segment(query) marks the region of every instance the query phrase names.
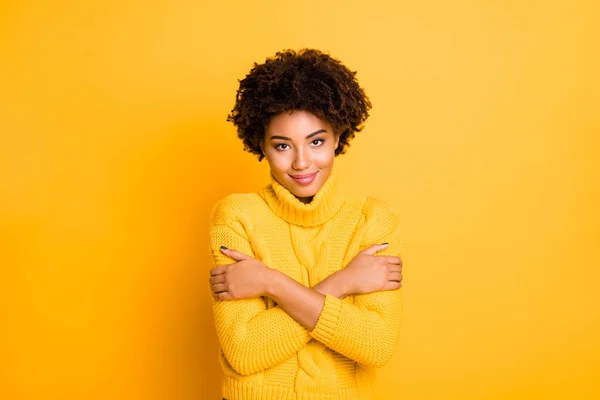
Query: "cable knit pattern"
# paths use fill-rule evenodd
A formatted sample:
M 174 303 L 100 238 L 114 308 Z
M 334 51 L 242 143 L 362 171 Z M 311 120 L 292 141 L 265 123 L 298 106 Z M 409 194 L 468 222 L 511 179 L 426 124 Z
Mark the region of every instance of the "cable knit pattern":
M 328 294 L 315 328 L 310 332 L 267 297 L 230 301 L 213 301 L 215 325 L 220 343 L 219 360 L 225 376 L 223 382 L 223 397 L 229 400 L 369 400 L 375 370 L 388 362 L 397 344 L 401 321 L 402 293 L 402 289 L 347 297 L 342 300 Z M 382 201 L 375 198 L 343 195 L 338 192 L 336 168 L 310 203 L 304 204 L 271 176 L 271 183 L 258 192 L 228 195 L 213 207 L 210 220 L 210 253 L 214 267 L 235 262 L 220 251 L 220 245 L 234 249 L 258 259 L 308 287 L 312 287 L 336 271 L 345 267 L 358 252 L 375 243 L 390 242 L 388 248 L 377 255 L 400 255 L 401 245 L 396 214 Z

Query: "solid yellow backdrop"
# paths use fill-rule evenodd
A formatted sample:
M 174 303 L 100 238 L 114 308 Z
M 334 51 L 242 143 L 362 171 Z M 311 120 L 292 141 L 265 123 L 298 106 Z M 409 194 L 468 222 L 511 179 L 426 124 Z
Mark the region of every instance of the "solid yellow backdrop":
M 598 280 L 600 276 L 600 218 L 598 6 L 594 1 L 499 2 L 465 1 L 306 1 L 297 3 L 261 1 L 54 1 L 36 2 L 21 0 L 0 4 L 0 181 L 1 399 L 220 399 L 220 371 L 208 289 L 208 214 L 214 202 L 230 193 L 254 191 L 268 184 L 268 166 L 245 152 L 226 116 L 232 107 L 238 81 L 258 62 L 284 48 L 315 47 L 329 52 L 354 70 L 374 105 L 370 120 L 339 162 L 342 189 L 353 194 L 369 194 L 387 200 L 401 216 L 404 241 L 404 309 L 401 342 L 392 362 L 381 371 L 376 389 L 378 399 L 588 399 L 600 395 L 597 379 L 600 364 Z

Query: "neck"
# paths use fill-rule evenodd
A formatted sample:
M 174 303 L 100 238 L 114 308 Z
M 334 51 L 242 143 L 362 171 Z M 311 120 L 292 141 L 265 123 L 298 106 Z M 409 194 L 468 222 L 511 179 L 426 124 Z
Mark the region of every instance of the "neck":
M 313 200 L 314 196 L 301 198 L 296 196 L 300 202 L 305 203 L 303 204 L 307 204 L 309 203 Z

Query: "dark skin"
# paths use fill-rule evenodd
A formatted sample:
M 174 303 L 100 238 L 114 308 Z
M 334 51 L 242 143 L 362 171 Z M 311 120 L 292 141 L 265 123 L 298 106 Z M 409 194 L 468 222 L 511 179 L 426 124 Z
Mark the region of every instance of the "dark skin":
M 210 283 L 216 300 L 232 300 L 265 296 L 270 297 L 298 322 L 311 331 L 314 327 L 321 313 L 326 293 L 341 298 L 354 294 L 364 294 L 384 290 L 398 290 L 402 285 L 402 260 L 395 256 L 378 256 L 374 253 L 387 249 L 387 244 L 372 246 L 358 253 L 346 267 L 328 277 L 313 288 L 307 288 L 281 272 L 268 267 L 260 261 L 233 249 L 222 250 L 224 254 L 235 260 L 236 262 L 211 269 Z
M 313 288 L 308 288 L 282 273 L 265 265 L 260 261 L 233 249 L 222 250 L 224 254 L 232 258 L 234 263 L 212 268 L 210 282 L 215 298 L 219 300 L 232 300 L 265 296 L 269 297 L 297 321 L 309 330 L 313 329 L 320 315 L 327 293 L 339 298 L 354 294 L 363 294 L 386 290 L 398 290 L 402 284 L 402 260 L 396 256 L 377 256 L 376 252 L 387 249 L 387 244 L 376 244 L 358 253 L 346 267 L 323 280 Z M 293 112 L 282 113 L 272 118 L 264 134 L 261 150 L 267 159 L 274 177 L 301 201 L 310 201 L 325 183 L 331 173 L 339 144 L 339 138 L 330 123 L 305 110 L 297 110 Z M 315 174 L 315 178 L 310 183 L 302 183 L 295 180 L 293 175 Z
M 264 137 L 263 127 L 267 125 L 273 115 L 289 111 L 294 108 L 306 110 L 328 121 L 339 135 L 339 144 L 335 151 L 336 155 L 344 154 L 346 149 L 357 132 L 361 131 L 364 123 L 368 117 L 371 104 L 363 89 L 359 85 L 355 73 L 335 58 L 316 49 L 303 49 L 299 51 L 288 49 L 278 53 L 261 64 L 257 64 L 240 83 L 235 105 L 227 120 L 232 122 L 236 128 L 248 151 L 258 156 L 260 162 L 265 156 L 260 147 Z

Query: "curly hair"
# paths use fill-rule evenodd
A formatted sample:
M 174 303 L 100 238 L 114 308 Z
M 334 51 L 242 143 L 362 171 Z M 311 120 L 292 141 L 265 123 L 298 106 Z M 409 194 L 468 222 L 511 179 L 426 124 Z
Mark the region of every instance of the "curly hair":
M 355 77 L 357 71 L 351 71 L 338 60 L 316 49 L 302 49 L 298 52 L 288 49 L 276 53 L 274 57 L 268 57 L 263 64 L 256 63 L 244 79 L 239 80 L 240 84 L 236 97 L 235 106 L 227 117 L 237 128 L 238 137 L 243 140 L 244 150 L 258 156 L 260 162 L 264 157 L 261 147 L 265 131 L 273 117 L 281 113 L 297 110 L 305 110 L 328 122 L 339 136 L 339 144 L 334 155 L 344 154 L 350 140 L 363 128 L 363 124 L 368 117 L 371 104 L 363 89 L 359 85 Z

